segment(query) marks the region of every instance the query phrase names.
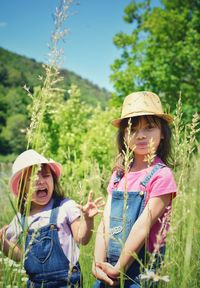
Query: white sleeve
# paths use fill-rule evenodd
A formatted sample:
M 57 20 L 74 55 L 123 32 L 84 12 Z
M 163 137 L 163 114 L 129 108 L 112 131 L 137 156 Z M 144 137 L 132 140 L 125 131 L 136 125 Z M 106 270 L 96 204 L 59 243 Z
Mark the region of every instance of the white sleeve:
M 7 230 L 6 231 L 6 238 L 10 241 L 14 242 L 15 243 L 17 242 L 22 231 L 22 228 L 20 224 L 21 214 L 19 213 L 16 214 L 18 215 L 15 215 L 13 219 L 9 225 Z
M 67 208 L 68 219 L 68 223 L 71 224 L 78 218 L 81 216 L 81 212 L 79 208 L 75 205 L 77 205 L 75 201 L 71 200 L 69 202 L 68 210 Z
M 79 208 L 75 205 L 77 205 L 75 201 L 70 199 L 64 199 L 64 200 L 61 204 L 60 208 L 60 212 L 59 213 L 63 219 L 67 222 L 67 224 L 71 225 L 71 223 L 81 216 L 81 212 Z

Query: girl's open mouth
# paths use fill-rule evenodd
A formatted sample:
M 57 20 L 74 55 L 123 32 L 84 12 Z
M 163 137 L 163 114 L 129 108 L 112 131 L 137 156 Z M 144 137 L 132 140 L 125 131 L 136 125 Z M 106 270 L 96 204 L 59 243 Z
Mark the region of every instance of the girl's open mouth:
M 48 191 L 45 187 L 44 189 L 38 189 L 36 193 L 37 195 L 37 197 L 42 198 L 46 197 L 48 195 Z

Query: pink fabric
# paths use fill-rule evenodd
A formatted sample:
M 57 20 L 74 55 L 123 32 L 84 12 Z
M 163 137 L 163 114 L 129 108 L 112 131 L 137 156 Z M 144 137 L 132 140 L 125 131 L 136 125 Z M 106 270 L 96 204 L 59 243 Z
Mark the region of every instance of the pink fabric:
M 148 183 L 146 187 L 147 197 L 147 203 L 149 198 L 156 197 L 167 194 L 172 194 L 172 198 L 176 196 L 177 189 L 173 174 L 170 168 L 166 166 L 166 167 L 159 169 L 152 177 Z M 126 182 L 127 188 L 127 192 L 144 190 L 143 186 L 140 184 L 150 172 L 155 164 L 159 163 L 163 163 L 159 157 L 156 157 L 155 161 L 153 162 L 152 166 L 142 170 L 134 172 L 129 172 L 127 176 Z M 151 229 L 149 237 L 148 247 L 148 251 L 153 252 L 156 247 L 156 243 L 158 245 L 157 236 L 160 230 L 164 228 L 163 226 L 166 225 L 166 218 L 169 213 L 171 208 L 171 203 L 166 209 L 163 214 L 153 226 Z M 113 183 L 116 175 L 116 171 L 114 171 L 111 177 L 107 190 L 109 194 L 112 194 L 113 189 L 116 190 L 116 189 Z M 117 191 L 124 191 L 125 183 L 125 176 L 120 181 L 117 187 Z M 163 239 L 159 239 L 159 245 L 163 246 L 164 242 L 165 235 L 163 235 Z M 168 231 L 169 225 L 167 220 L 167 227 L 163 230 Z

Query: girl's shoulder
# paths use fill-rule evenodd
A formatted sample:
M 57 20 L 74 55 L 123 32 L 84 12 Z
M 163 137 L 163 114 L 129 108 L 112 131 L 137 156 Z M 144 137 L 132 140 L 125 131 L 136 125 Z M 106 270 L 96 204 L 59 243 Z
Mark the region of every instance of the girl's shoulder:
M 10 224 L 14 223 L 15 225 L 19 224 L 20 225 L 22 218 L 22 214 L 19 212 L 17 212 L 14 216 Z
M 60 203 L 60 207 L 72 207 L 76 206 L 76 202 L 75 201 L 71 199 L 66 197 L 67 198 L 62 199 Z
M 154 173 L 149 181 L 148 186 L 147 184 L 147 189 L 149 192 L 151 196 L 151 197 L 156 196 L 172 193 L 173 193 L 175 197 L 177 190 L 176 182 L 172 171 L 168 166 L 164 165 L 160 165 L 159 169 Z M 151 168 L 153 169 L 155 166 Z
M 157 156 L 150 167 L 149 168 L 150 173 L 154 172 L 156 179 L 159 175 L 161 179 L 163 176 L 165 179 L 168 178 L 172 178 L 174 179 L 173 173 L 172 169 L 168 166 Z
M 168 179 L 174 179 L 174 175 L 172 169 L 165 164 L 161 161 L 159 162 L 154 164 L 154 166 L 153 165 L 152 170 L 155 169 L 154 167 L 157 167 L 157 169 L 155 173 L 155 178 L 163 179 L 161 178 Z
M 77 203 L 73 200 L 69 198 L 65 198 L 62 200 L 61 201 L 59 209 L 59 217 L 60 221 L 62 219 L 66 221 L 70 224 L 81 215 L 80 210 L 77 206 Z

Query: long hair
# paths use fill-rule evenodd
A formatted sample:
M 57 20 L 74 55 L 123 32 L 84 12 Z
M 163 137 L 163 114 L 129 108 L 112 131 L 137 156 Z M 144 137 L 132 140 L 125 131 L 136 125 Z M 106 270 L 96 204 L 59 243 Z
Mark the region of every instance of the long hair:
M 19 193 L 17 207 L 18 205 L 18 211 L 23 215 L 25 215 L 26 211 L 26 198 L 27 196 L 25 192 L 27 177 L 27 176 L 29 173 L 33 174 L 32 170 L 34 170 L 32 165 L 31 167 L 29 167 L 24 171 L 23 175 L 20 180 L 19 187 Z M 49 165 L 52 176 L 54 185 L 54 188 L 52 196 L 53 198 L 57 198 L 64 199 L 64 192 L 61 187 L 57 177 L 53 170 L 52 170 L 50 166 Z M 42 164 L 42 169 L 44 166 L 45 170 L 48 165 L 49 164 L 47 164 Z
M 161 129 L 161 135 L 162 133 L 164 139 L 161 139 L 158 147 L 156 153 L 166 165 L 171 166 L 170 164 L 171 150 L 171 129 L 167 121 L 154 115 L 143 115 L 145 116 L 140 116 L 122 119 L 121 123 L 120 121 L 120 126 L 118 130 L 117 137 L 118 154 L 115 165 L 113 169 L 113 170 L 124 171 L 125 167 L 123 166 L 125 165 L 124 160 L 124 153 L 126 153 L 127 147 L 125 144 L 125 130 L 128 126 L 129 120 L 130 119 L 131 128 L 137 127 L 139 125 L 142 118 L 149 124 L 152 125 L 152 124 Z M 133 156 L 134 158 L 134 154 L 133 152 Z

